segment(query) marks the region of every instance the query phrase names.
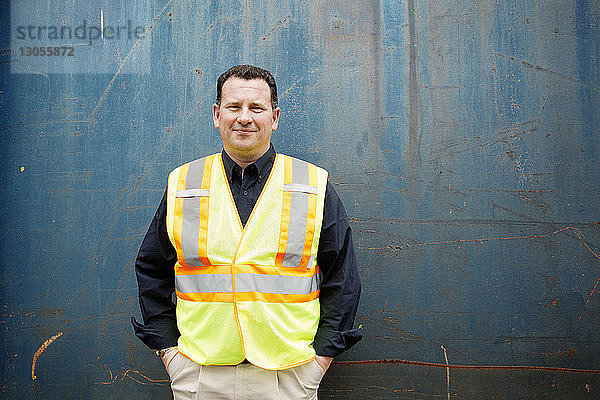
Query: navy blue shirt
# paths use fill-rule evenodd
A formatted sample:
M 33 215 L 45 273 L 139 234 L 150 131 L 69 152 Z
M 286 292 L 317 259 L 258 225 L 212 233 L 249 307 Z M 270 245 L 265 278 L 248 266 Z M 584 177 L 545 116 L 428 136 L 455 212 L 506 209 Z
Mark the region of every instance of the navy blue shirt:
M 362 335 L 353 325 L 360 297 L 361 286 L 355 257 L 351 231 L 344 207 L 329 180 L 326 189 L 323 219 L 317 254 L 317 263 L 323 276 L 319 295 L 321 315 L 313 346 L 318 355 L 336 357 L 362 339 Z M 175 284 L 174 265 L 177 260 L 176 251 L 168 237 L 166 226 L 166 191 L 139 250 L 135 265 L 139 289 L 139 298 L 143 320 L 143 325 L 132 318 L 135 334 L 151 349 L 162 349 L 175 346 L 180 335 L 176 325 L 174 288 Z M 243 170 L 223 150 L 222 157 L 226 174 L 241 221 L 245 225 L 271 171 L 275 158 L 273 145 L 263 156 Z

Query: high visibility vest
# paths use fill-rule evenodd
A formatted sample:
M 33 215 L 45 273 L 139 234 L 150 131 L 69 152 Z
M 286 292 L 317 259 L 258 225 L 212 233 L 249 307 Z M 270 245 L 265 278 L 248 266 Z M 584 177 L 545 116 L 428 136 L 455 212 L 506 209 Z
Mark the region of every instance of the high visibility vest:
M 294 367 L 312 360 L 315 355 L 312 345 L 320 317 L 319 294 L 321 275 L 315 261 L 321 228 L 327 177 L 326 171 L 309 163 L 277 153 L 269 178 L 245 226 L 241 222 L 227 180 L 220 153 L 179 166 L 169 174 L 167 194 L 167 232 L 178 255 L 175 267 L 176 309 L 177 324 L 181 335 L 178 342 L 179 351 L 193 361 L 205 365 L 235 365 L 246 359 L 253 364 L 264 369 L 276 370 Z

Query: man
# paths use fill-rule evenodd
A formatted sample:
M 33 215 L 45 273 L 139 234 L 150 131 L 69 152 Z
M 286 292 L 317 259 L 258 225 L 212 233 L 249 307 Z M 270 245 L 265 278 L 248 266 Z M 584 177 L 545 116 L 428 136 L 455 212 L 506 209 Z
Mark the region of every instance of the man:
M 131 318 L 137 336 L 160 355 L 169 375 L 175 399 L 317 399 L 318 386 L 333 358 L 349 348 L 361 339 L 360 331 L 352 328 L 360 294 L 360 285 L 349 224 L 343 207 L 324 170 L 304 161 L 276 153 L 269 139 L 278 126 L 280 112 L 275 81 L 267 70 L 248 65 L 238 65 L 223 73 L 217 81 L 217 95 L 213 110 L 214 125 L 222 137 L 224 151 L 180 166 L 169 174 L 166 192 L 140 248 L 136 263 L 140 302 L 144 325 Z

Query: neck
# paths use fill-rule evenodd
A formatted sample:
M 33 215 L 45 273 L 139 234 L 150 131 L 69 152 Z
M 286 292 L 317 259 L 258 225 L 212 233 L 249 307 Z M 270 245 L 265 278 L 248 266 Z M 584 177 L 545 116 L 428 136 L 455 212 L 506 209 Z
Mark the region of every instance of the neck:
M 242 173 L 246 167 L 251 164 L 258 160 L 261 157 L 270 149 L 268 148 L 258 156 L 255 155 L 246 157 L 243 155 L 238 154 L 234 154 L 226 148 L 224 148 L 225 151 L 234 162 L 242 168 Z

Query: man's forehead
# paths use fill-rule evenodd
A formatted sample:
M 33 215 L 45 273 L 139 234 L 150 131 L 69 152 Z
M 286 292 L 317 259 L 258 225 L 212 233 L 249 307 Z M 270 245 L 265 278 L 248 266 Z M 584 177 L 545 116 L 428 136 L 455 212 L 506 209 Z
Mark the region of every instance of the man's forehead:
M 229 92 L 235 92 L 241 89 L 247 89 L 265 93 L 270 94 L 270 89 L 266 81 L 260 79 L 256 79 L 248 80 L 236 77 L 231 77 L 224 82 L 222 91 L 225 92 L 227 88 Z

